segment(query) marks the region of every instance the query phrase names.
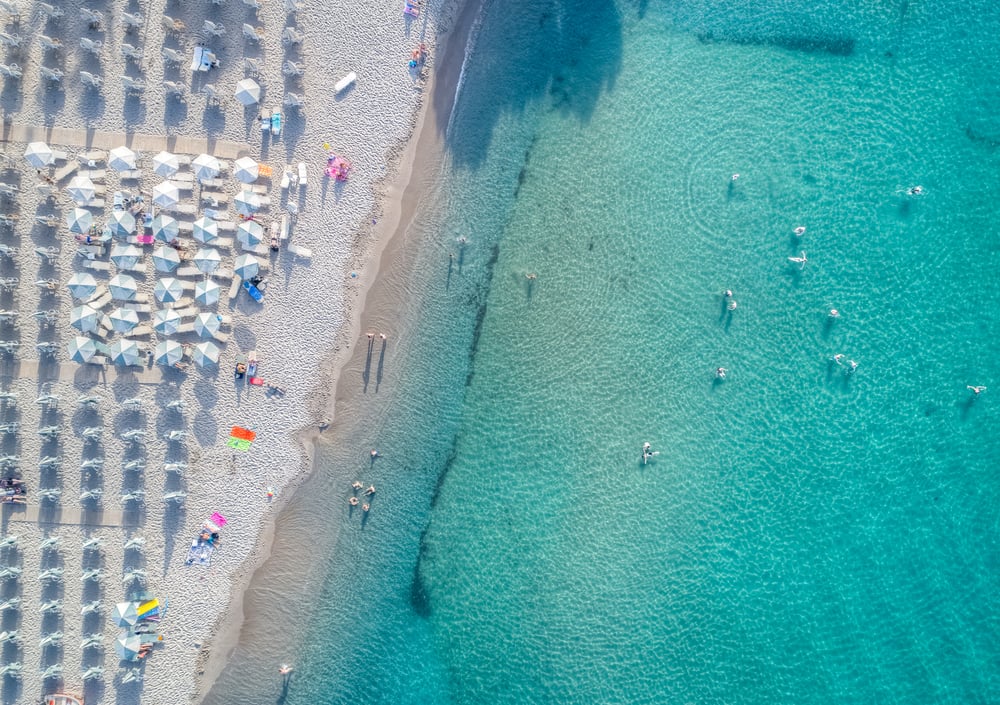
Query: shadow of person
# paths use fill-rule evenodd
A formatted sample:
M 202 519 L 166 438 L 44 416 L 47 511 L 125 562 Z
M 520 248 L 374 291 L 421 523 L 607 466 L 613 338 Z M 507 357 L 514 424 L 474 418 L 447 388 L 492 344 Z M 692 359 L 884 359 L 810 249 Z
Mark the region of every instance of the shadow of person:
M 363 392 L 367 392 L 367 390 L 370 378 L 371 366 L 373 356 L 374 344 L 374 340 L 371 334 L 369 334 L 368 345 L 366 360 L 362 375 L 363 383 Z
M 376 394 L 383 379 L 385 355 L 387 346 L 387 340 L 383 337 L 381 345 L 376 375 L 376 385 L 375 390 Z

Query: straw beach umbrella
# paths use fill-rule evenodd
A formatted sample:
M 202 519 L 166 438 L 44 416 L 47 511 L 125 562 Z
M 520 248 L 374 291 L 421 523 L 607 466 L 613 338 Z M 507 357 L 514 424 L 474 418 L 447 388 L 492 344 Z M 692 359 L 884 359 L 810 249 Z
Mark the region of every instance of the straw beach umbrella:
M 219 172 L 221 168 L 219 160 L 212 156 L 207 154 L 201 154 L 192 161 L 192 168 L 198 181 L 203 181 L 214 178 Z
M 183 347 L 177 341 L 167 340 L 157 344 L 154 351 L 154 358 L 157 364 L 169 366 L 174 365 L 182 359 L 183 355 Z
M 155 331 L 163 335 L 173 335 L 178 331 L 182 318 L 176 310 L 172 309 L 160 309 L 155 312 L 153 319 Z
M 72 275 L 66 285 L 72 297 L 76 299 L 82 299 L 91 297 L 95 292 L 97 287 L 97 283 L 94 277 L 88 273 L 77 273 Z
M 245 254 L 237 257 L 234 261 L 234 273 L 242 279 L 247 280 L 255 276 L 259 270 L 259 262 L 253 255 Z
M 259 244 L 263 241 L 264 233 L 262 225 L 256 221 L 250 220 L 240 222 L 237 231 L 237 237 L 240 243 L 246 248 L 252 248 Z
M 211 280 L 205 280 L 197 283 L 195 290 L 195 298 L 197 302 L 205 306 L 210 306 L 215 305 L 219 301 L 221 294 L 221 287 L 215 282 Z
M 83 304 L 72 309 L 70 316 L 70 325 L 82 332 L 94 332 L 98 329 L 99 321 L 99 312 L 90 306 Z
M 218 226 L 215 220 L 205 217 L 201 217 L 193 223 L 193 235 L 194 239 L 207 245 L 218 238 Z
M 124 627 L 135 625 L 138 621 L 138 603 L 134 602 L 123 602 L 116 605 L 112 613 L 111 619 L 115 626 Z
M 94 182 L 88 177 L 78 175 L 72 178 L 66 189 L 72 200 L 81 205 L 88 203 L 94 198 L 96 192 Z
M 259 173 L 259 163 L 250 157 L 241 157 L 234 162 L 234 176 L 240 182 L 249 184 L 257 180 Z
M 178 187 L 174 184 L 168 181 L 164 181 L 154 186 L 152 201 L 157 205 L 163 208 L 171 208 L 179 202 L 180 196 Z
M 136 297 L 138 290 L 138 286 L 136 280 L 131 276 L 124 274 L 118 274 L 109 281 L 108 286 L 113 299 L 117 300 L 130 301 Z
M 115 652 L 119 659 L 125 661 L 134 661 L 138 660 L 141 644 L 141 640 L 139 636 L 133 634 L 125 633 L 117 638 L 115 644 Z
M 110 150 L 108 165 L 117 172 L 132 170 L 136 168 L 136 153 L 124 145 Z
M 169 243 L 177 239 L 179 231 L 179 226 L 176 220 L 169 215 L 160 214 L 153 218 L 151 225 L 155 239 Z
M 93 216 L 89 211 L 76 207 L 71 210 L 67 215 L 66 220 L 68 228 L 72 232 L 83 234 L 88 233 L 93 224 Z
M 221 255 L 217 249 L 204 247 L 198 250 L 195 254 L 192 261 L 199 271 L 206 273 L 210 273 L 218 269 L 221 263 Z
M 108 352 L 114 364 L 126 366 L 135 365 L 139 364 L 140 354 L 140 350 L 138 344 L 133 340 L 123 338 L 117 340 L 108 347 Z
M 176 249 L 167 245 L 161 245 L 155 249 L 152 255 L 154 266 L 158 272 L 171 272 L 180 265 L 180 256 Z
M 68 351 L 72 361 L 82 364 L 89 362 L 97 353 L 97 343 L 93 339 L 81 336 L 75 336 L 68 342 Z
M 127 211 L 113 211 L 109 219 L 108 224 L 113 236 L 122 238 L 126 238 L 134 234 L 136 229 L 136 221 L 134 216 Z
M 261 203 L 259 197 L 251 191 L 244 189 L 239 192 L 234 199 L 234 204 L 238 212 L 249 217 L 260 208 Z
M 162 303 L 173 303 L 179 300 L 183 296 L 184 288 L 183 283 L 174 277 L 167 277 L 158 280 L 154 288 L 154 296 L 156 300 Z
M 177 156 L 167 151 L 162 151 L 153 158 L 154 172 L 158 175 L 167 178 L 176 173 L 179 169 L 179 161 Z
M 261 92 L 261 88 L 259 84 L 251 78 L 244 78 L 237 83 L 235 91 L 235 98 L 242 104 L 247 107 L 257 104 L 260 100 Z
M 55 160 L 54 151 L 44 142 L 33 142 L 28 144 L 23 156 L 33 168 L 41 168 L 52 165 Z
M 221 326 L 221 317 L 214 313 L 204 312 L 197 315 L 194 322 L 194 329 L 197 334 L 203 337 L 212 337 L 219 333 Z
M 206 341 L 195 345 L 192 353 L 192 357 L 195 363 L 201 367 L 205 367 L 218 364 L 221 350 L 214 343 Z
M 114 331 L 122 333 L 127 333 L 134 329 L 139 323 L 138 313 L 131 309 L 119 307 L 108 316 Z
M 142 251 L 134 245 L 119 243 L 113 246 L 110 254 L 110 258 L 119 268 L 130 268 L 136 266 L 142 256 Z

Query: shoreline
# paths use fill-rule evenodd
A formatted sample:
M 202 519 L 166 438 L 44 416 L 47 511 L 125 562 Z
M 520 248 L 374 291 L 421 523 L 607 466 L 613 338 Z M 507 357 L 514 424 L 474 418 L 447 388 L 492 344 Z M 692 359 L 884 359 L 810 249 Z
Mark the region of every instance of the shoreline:
M 361 340 L 363 324 L 372 318 L 378 304 L 368 297 L 379 280 L 379 275 L 396 256 L 407 229 L 417 211 L 425 185 L 417 180 L 416 166 L 424 159 L 438 157 L 443 154 L 443 134 L 439 98 L 447 94 L 451 99 L 444 124 L 448 125 L 460 77 L 462 62 L 455 68 L 454 56 L 462 57 L 482 5 L 482 0 L 462 0 L 453 14 L 454 24 L 441 32 L 431 48 L 433 59 L 425 83 L 413 130 L 407 139 L 395 148 L 387 159 L 390 176 L 375 185 L 378 196 L 370 217 L 355 230 L 355 242 L 370 237 L 371 245 L 367 251 L 355 254 L 350 266 L 361 282 L 351 293 L 358 308 L 345 324 L 324 367 L 328 370 L 320 377 L 311 396 L 314 401 L 327 397 L 322 425 L 304 427 L 295 432 L 296 444 L 308 458 L 308 471 L 300 473 L 287 485 L 265 521 L 255 555 L 244 564 L 243 579 L 233 586 L 230 602 L 209 639 L 210 650 L 197 676 L 195 702 L 201 702 L 208 696 L 239 644 L 241 634 L 248 618 L 244 610 L 244 593 L 255 580 L 267 578 L 262 571 L 273 552 L 277 523 L 281 515 L 294 500 L 295 493 L 315 471 L 316 445 L 323 439 L 325 430 L 335 424 L 341 374 L 356 352 L 353 344 Z

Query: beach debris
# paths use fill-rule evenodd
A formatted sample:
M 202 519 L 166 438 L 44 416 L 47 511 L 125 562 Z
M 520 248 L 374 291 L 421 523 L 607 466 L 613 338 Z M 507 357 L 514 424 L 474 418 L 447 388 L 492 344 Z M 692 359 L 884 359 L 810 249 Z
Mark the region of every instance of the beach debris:
M 255 76 L 260 74 L 263 69 L 259 59 L 255 58 L 247 57 L 244 60 L 244 70 L 248 73 Z
M 143 443 L 145 439 L 146 433 L 143 429 L 132 429 L 121 434 L 120 437 L 124 440 L 130 443 Z
M 103 40 L 93 40 L 84 36 L 80 41 L 80 47 L 86 51 L 90 52 L 96 55 L 99 55 L 103 47 Z
M 21 641 L 20 640 L 19 630 L 13 630 L 0 632 L 0 643 L 15 642 Z
M 42 602 L 39 608 L 39 612 L 61 612 L 63 609 L 63 600 L 58 598 Z
M 99 503 L 103 494 L 103 490 L 99 488 L 95 489 L 86 489 L 81 493 L 79 498 L 81 502 L 89 500 L 93 500 Z
M 169 63 L 178 64 L 182 64 L 185 59 L 184 55 L 178 50 L 168 47 L 164 47 L 161 52 L 162 57 Z
M 140 93 L 145 91 L 146 85 L 144 81 L 127 76 L 122 76 L 122 81 L 123 87 L 126 92 L 136 92 Z
M 33 318 L 43 324 L 51 324 L 56 322 L 58 318 L 58 314 L 56 310 L 52 309 L 47 310 L 38 311 L 32 315 Z
M 46 456 L 41 458 L 38 464 L 40 468 L 51 467 L 55 466 L 59 464 L 59 456 Z
M 93 408 L 99 406 L 101 402 L 100 397 L 93 395 L 84 395 L 86 396 L 81 396 L 76 400 L 77 406 L 84 406 Z
M 37 491 L 38 496 L 43 500 L 54 502 L 61 496 L 61 488 L 45 488 Z
M 88 23 L 89 28 L 94 29 L 99 28 L 103 21 L 103 16 L 101 12 L 84 7 L 80 9 L 80 15 L 82 19 Z
M 166 409 L 175 411 L 182 412 L 187 408 L 187 404 L 183 399 L 178 399 L 168 403 L 165 407 Z
M 105 462 L 103 458 L 92 458 L 82 462 L 80 465 L 80 470 L 99 470 L 103 468 Z
M 220 37 L 225 35 L 226 31 L 224 26 L 220 23 L 216 23 L 209 20 L 205 20 L 201 30 L 202 34 L 208 37 Z
M 136 397 L 134 398 L 130 398 L 120 402 L 123 407 L 135 410 L 141 410 L 143 406 L 143 402 L 141 398 Z
M 122 584 L 126 585 L 132 582 L 137 582 L 144 585 L 148 577 L 146 571 L 142 569 L 134 569 L 129 571 L 128 571 L 123 575 Z
M 38 36 L 39 43 L 44 51 L 51 50 L 60 50 L 64 47 L 62 41 L 47 35 L 42 34 Z
M 37 432 L 39 436 L 45 438 L 49 439 L 53 438 L 58 437 L 61 428 L 57 425 L 52 425 L 39 428 Z
M 136 459 L 131 461 L 126 462 L 123 466 L 123 470 L 141 471 L 145 470 L 146 465 L 144 460 L 140 459 Z
M 249 39 L 254 42 L 260 42 L 265 38 L 266 34 L 263 27 L 255 27 L 247 23 L 242 23 L 242 33 L 245 39 Z
M 55 536 L 47 537 L 40 542 L 39 547 L 42 551 L 49 549 L 57 550 L 61 542 L 61 537 L 57 535 Z
M 48 19 L 57 19 L 64 16 L 64 12 L 62 8 L 45 2 L 39 2 L 38 5 L 40 11 L 43 16 Z
M 121 53 L 124 58 L 130 59 L 138 62 L 142 60 L 143 54 L 142 50 L 128 43 L 123 43 L 120 48 Z
M 284 29 L 281 36 L 282 43 L 288 45 L 297 45 L 302 43 L 305 37 L 304 33 L 300 32 L 293 27 L 289 26 Z
M 81 676 L 83 680 L 87 680 L 102 679 L 104 676 L 104 668 L 100 666 L 92 666 L 82 671 Z
M 36 404 L 41 406 L 52 407 L 58 406 L 60 395 L 46 392 L 40 395 L 36 400 Z
M 20 577 L 22 570 L 21 568 L 14 566 L 5 566 L 0 569 L 0 579 L 7 579 L 16 578 Z
M 13 597 L 0 603 L 0 612 L 10 610 L 18 609 L 21 601 L 19 597 Z
M 79 71 L 80 82 L 86 87 L 98 89 L 102 86 L 102 80 L 100 77 L 86 71 Z
M 0 540 L 0 548 L 12 547 L 16 547 L 19 539 L 18 535 L 10 535 Z
M 94 633 L 85 635 L 81 641 L 81 651 L 90 648 L 99 648 L 102 644 L 104 635 L 100 633 Z M 97 601 L 89 604 L 97 604 L 96 608 L 89 611 L 94 612 L 99 611 L 101 602 Z M 86 614 L 87 612 L 82 613 Z
M 181 21 L 173 18 L 167 15 L 163 15 L 161 21 L 162 26 L 169 32 L 176 33 L 182 32 L 186 29 L 186 25 Z
M 62 581 L 64 570 L 63 568 L 53 567 L 40 572 L 38 576 L 39 581 L 45 582 Z
M 183 441 L 190 435 L 188 431 L 184 430 L 174 430 L 167 432 L 164 436 L 164 438 L 169 441 Z
M 19 65 L 15 63 L 5 64 L 0 63 L 0 74 L 7 78 L 20 79 L 22 76 L 22 71 Z M 8 195 L 5 191 L 3 195 Z
M 188 468 L 187 463 L 182 462 L 164 463 L 164 472 L 173 472 L 178 474 L 183 475 Z
M 133 29 L 137 29 L 142 27 L 144 19 L 140 13 L 134 13 L 122 12 L 120 22 L 126 28 L 126 32 L 129 32 Z
M 122 504 L 136 503 L 137 504 L 145 504 L 145 490 L 135 490 L 133 491 L 122 494 L 120 500 Z
M 96 613 L 100 611 L 102 607 L 102 604 L 100 600 L 93 600 L 95 601 L 88 602 L 83 605 L 81 611 L 81 615 L 84 616 L 91 613 Z
M 103 539 L 99 537 L 86 538 L 82 543 L 82 549 L 86 551 L 87 550 L 100 550 L 103 545 Z
M 21 662 L 13 662 L 0 667 L 0 676 L 19 678 L 21 677 L 22 667 Z
M 81 582 L 92 581 L 101 581 L 104 575 L 102 569 L 98 568 L 83 570 L 80 578 Z
M 61 679 L 63 675 L 64 667 L 60 664 L 53 664 L 40 673 L 41 679 Z M 62 633 L 58 632 L 60 640 L 62 637 Z
M 183 491 L 173 491 L 163 495 L 163 502 L 173 502 L 179 504 L 183 504 L 186 497 L 187 493 Z
M 295 93 L 289 91 L 284 98 L 283 103 L 286 107 L 294 109 L 300 109 L 305 105 L 302 97 Z
M 138 667 L 134 667 L 129 669 L 123 669 L 119 682 L 122 684 L 133 682 L 141 682 L 143 678 L 142 670 Z

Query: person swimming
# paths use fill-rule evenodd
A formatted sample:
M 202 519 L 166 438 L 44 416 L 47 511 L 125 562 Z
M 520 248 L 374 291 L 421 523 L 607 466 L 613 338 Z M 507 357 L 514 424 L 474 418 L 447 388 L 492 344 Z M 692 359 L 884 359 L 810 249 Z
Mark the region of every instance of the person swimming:
M 291 674 L 294 669 L 292 665 L 286 664 L 281 664 L 279 668 L 279 674 L 286 676 Z
M 859 364 L 852 360 L 848 360 L 848 369 L 846 370 L 846 374 L 853 374 L 856 370 Z
M 737 302 L 733 299 L 727 304 L 727 310 L 730 311 L 734 311 L 736 310 L 738 306 Z
M 924 191 L 923 187 L 919 185 L 914 186 L 907 189 L 907 194 L 912 196 L 916 196 L 923 195 Z
M 799 237 L 800 237 L 805 234 L 806 230 L 807 229 L 803 226 L 799 226 L 794 229 L 794 234 Z
M 727 370 L 723 367 L 717 367 L 715 374 L 716 378 L 721 380 L 725 380 L 727 375 Z
M 986 386 L 976 386 L 968 385 L 966 388 L 973 392 L 974 395 L 977 396 L 988 390 Z
M 800 269 L 804 269 L 805 266 L 808 261 L 805 251 L 802 251 L 800 256 L 796 257 L 788 257 L 788 260 L 792 262 L 800 264 Z
M 832 319 L 836 319 L 840 317 L 840 314 L 838 310 L 834 308 L 833 308 L 829 310 L 828 317 Z
M 838 353 L 833 356 L 832 360 L 839 365 L 842 365 L 845 355 L 843 354 Z
M 352 488 L 355 490 L 360 490 L 363 486 L 361 482 L 356 480 L 352 483 Z
M 723 293 L 724 298 L 732 298 L 734 294 L 732 290 L 730 289 L 726 289 Z
M 356 506 L 360 503 L 359 502 L 358 498 L 354 496 L 353 496 L 348 499 L 350 506 Z

